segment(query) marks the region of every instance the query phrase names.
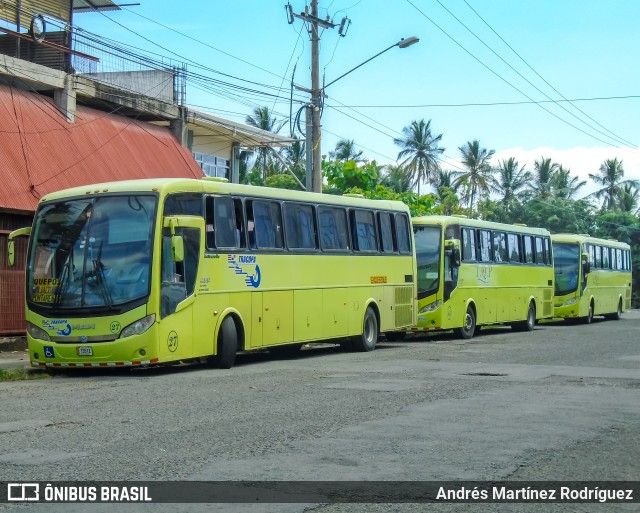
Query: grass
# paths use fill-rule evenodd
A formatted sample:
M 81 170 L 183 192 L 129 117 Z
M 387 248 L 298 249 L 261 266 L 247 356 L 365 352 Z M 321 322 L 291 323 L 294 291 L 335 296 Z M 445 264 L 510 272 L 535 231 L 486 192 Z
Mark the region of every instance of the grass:
M 51 377 L 47 373 L 40 371 L 34 371 L 30 369 L 24 368 L 15 368 L 7 370 L 3 369 L 0 369 L 0 382 L 17 381 L 39 379 Z

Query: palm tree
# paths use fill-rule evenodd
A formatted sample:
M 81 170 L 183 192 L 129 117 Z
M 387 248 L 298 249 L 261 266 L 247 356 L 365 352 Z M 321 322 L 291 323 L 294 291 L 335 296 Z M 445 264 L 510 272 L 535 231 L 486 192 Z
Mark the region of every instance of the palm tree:
M 274 116 L 273 118 L 268 107 L 256 107 L 253 112 L 253 115 L 248 115 L 245 120 L 248 125 L 263 130 L 271 132 L 278 133 L 284 124 L 284 121 L 278 121 Z M 268 175 L 268 163 L 269 147 L 265 146 L 259 148 L 260 157 L 257 159 L 262 162 L 261 169 L 262 167 L 263 181 Z
M 411 171 L 401 166 L 388 165 L 385 172 L 380 180 L 380 184 L 389 188 L 398 193 L 402 193 L 410 191 L 412 183 L 412 178 Z
M 413 122 L 402 129 L 403 137 L 394 139 L 394 143 L 402 148 L 398 155 L 398 161 L 402 160 L 400 165 L 410 171 L 414 185 L 417 185 L 417 190 L 419 196 L 420 194 L 420 185 L 422 181 L 430 182 L 433 174 L 439 167 L 437 158 L 445 149 L 438 146 L 442 138 L 442 134 L 434 136 L 431 131 L 431 119 L 427 122 L 423 120 Z
M 530 187 L 532 191 L 542 198 L 548 198 L 551 194 L 552 184 L 551 182 L 553 174 L 558 170 L 559 164 L 551 161 L 551 158 L 547 158 L 541 157 L 541 159 L 534 162 L 534 173 L 533 182 Z
M 616 158 L 612 159 L 608 159 L 602 163 L 599 169 L 599 175 L 589 174 L 589 176 L 595 183 L 603 187 L 592 194 L 595 198 L 600 199 L 604 198 L 602 209 L 611 211 L 619 209 L 624 186 L 629 185 L 638 188 L 640 183 L 636 180 L 623 180 L 624 174 L 623 163 Z
M 622 194 L 620 198 L 620 210 L 624 212 L 634 213 L 638 214 L 638 206 L 640 202 L 640 189 L 639 189 L 631 184 L 625 184 L 623 188 Z
M 342 139 L 336 143 L 334 151 L 330 151 L 329 155 L 332 159 L 344 161 L 352 160 L 356 162 L 361 162 L 365 161 L 362 158 L 363 151 L 356 151 L 355 143 L 354 140 Z
M 452 185 L 457 188 L 462 187 L 465 199 L 470 207 L 470 211 L 472 214 L 476 198 L 481 193 L 487 194 L 496 188 L 496 182 L 493 176 L 493 170 L 489 162 L 496 151 L 480 147 L 480 143 L 477 139 L 469 142 L 464 146 L 459 147 L 462 157 L 462 163 L 468 171 L 456 171 L 453 173 L 457 176 Z
M 495 187 L 497 192 L 502 195 L 502 200 L 506 205 L 513 200 L 518 198 L 532 178 L 531 172 L 525 170 L 525 165 L 519 167 L 519 164 L 513 156 L 508 159 L 500 161 L 498 167 L 496 168 L 497 176 Z
M 432 180 L 432 185 L 440 197 L 442 196 L 442 192 L 444 188 L 448 188 L 452 192 L 456 193 L 456 187 L 453 186 L 454 178 L 454 172 L 450 170 L 438 170 L 434 176 Z
M 555 198 L 566 199 L 574 199 L 579 190 L 586 185 L 586 181 L 580 181 L 578 177 L 570 175 L 570 170 L 564 168 L 561 164 L 553 174 L 550 180 L 552 194 Z
M 291 146 L 285 147 L 281 150 L 281 154 L 288 166 L 303 183 L 305 182 L 306 168 L 306 151 L 305 142 L 297 137 L 294 137 L 294 141 Z

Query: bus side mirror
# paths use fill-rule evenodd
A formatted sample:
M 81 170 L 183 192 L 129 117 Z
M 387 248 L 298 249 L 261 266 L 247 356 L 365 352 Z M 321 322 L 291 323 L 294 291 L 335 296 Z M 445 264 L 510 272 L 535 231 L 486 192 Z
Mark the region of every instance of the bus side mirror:
M 586 254 L 582 254 L 582 261 L 583 275 L 586 277 L 590 272 L 590 268 L 589 255 L 585 253 Z
M 15 266 L 15 243 L 14 239 L 19 236 L 30 236 L 31 232 L 31 227 L 26 227 L 14 231 L 9 233 L 8 240 L 8 263 L 10 267 Z
M 174 235 L 171 238 L 171 248 L 172 260 L 175 262 L 184 262 L 184 241 L 182 236 Z
M 446 240 L 444 246 L 446 251 L 449 255 L 449 266 L 452 268 L 456 268 L 460 266 L 461 258 L 459 244 L 457 240 Z
M 461 262 L 460 255 L 460 250 L 457 248 L 453 248 L 452 252 L 451 263 L 452 267 L 459 267 Z
M 8 263 L 10 267 L 13 267 L 15 263 L 15 244 L 13 240 L 8 241 Z

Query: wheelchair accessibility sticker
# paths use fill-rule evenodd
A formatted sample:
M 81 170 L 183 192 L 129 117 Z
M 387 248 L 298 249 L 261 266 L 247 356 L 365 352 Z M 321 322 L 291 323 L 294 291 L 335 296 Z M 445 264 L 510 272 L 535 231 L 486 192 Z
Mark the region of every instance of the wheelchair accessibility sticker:
M 259 266 L 257 263 L 257 257 L 250 255 L 234 255 L 228 254 L 228 267 L 234 270 L 236 275 L 243 275 L 245 276 L 244 280 L 247 287 L 259 288 L 261 280 L 261 274 Z

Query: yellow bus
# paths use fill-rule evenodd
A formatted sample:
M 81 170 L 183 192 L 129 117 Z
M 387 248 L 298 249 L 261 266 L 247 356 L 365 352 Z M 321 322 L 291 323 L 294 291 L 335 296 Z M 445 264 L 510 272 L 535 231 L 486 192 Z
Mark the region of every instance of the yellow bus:
M 298 349 L 303 343 L 332 340 L 365 352 L 375 348 L 379 333 L 415 323 L 415 260 L 409 210 L 402 202 L 378 201 L 232 184 L 214 178 L 198 180 L 170 179 L 125 181 L 76 188 L 47 195 L 39 203 L 32 228 L 15 231 L 9 238 L 30 234 L 26 278 L 26 313 L 29 356 L 33 367 L 79 367 L 140 366 L 205 358 L 216 367 L 231 368 L 237 352 L 288 346 Z
M 580 319 L 586 323 L 591 323 L 594 315 L 603 315 L 607 318 L 619 320 L 624 311 L 630 308 L 632 287 L 631 258 L 630 245 L 621 242 L 591 237 L 587 235 L 563 234 L 553 234 L 552 239 L 555 275 L 555 292 L 554 309 L 555 317 L 567 319 Z
M 416 249 L 418 294 L 417 326 L 387 336 L 391 339 L 400 338 L 406 332 L 453 330 L 463 339 L 469 339 L 484 325 L 507 323 L 517 330 L 533 330 L 538 319 L 553 317 L 553 272 L 550 233 L 544 229 L 467 219 L 463 216 L 426 216 L 412 219 Z

